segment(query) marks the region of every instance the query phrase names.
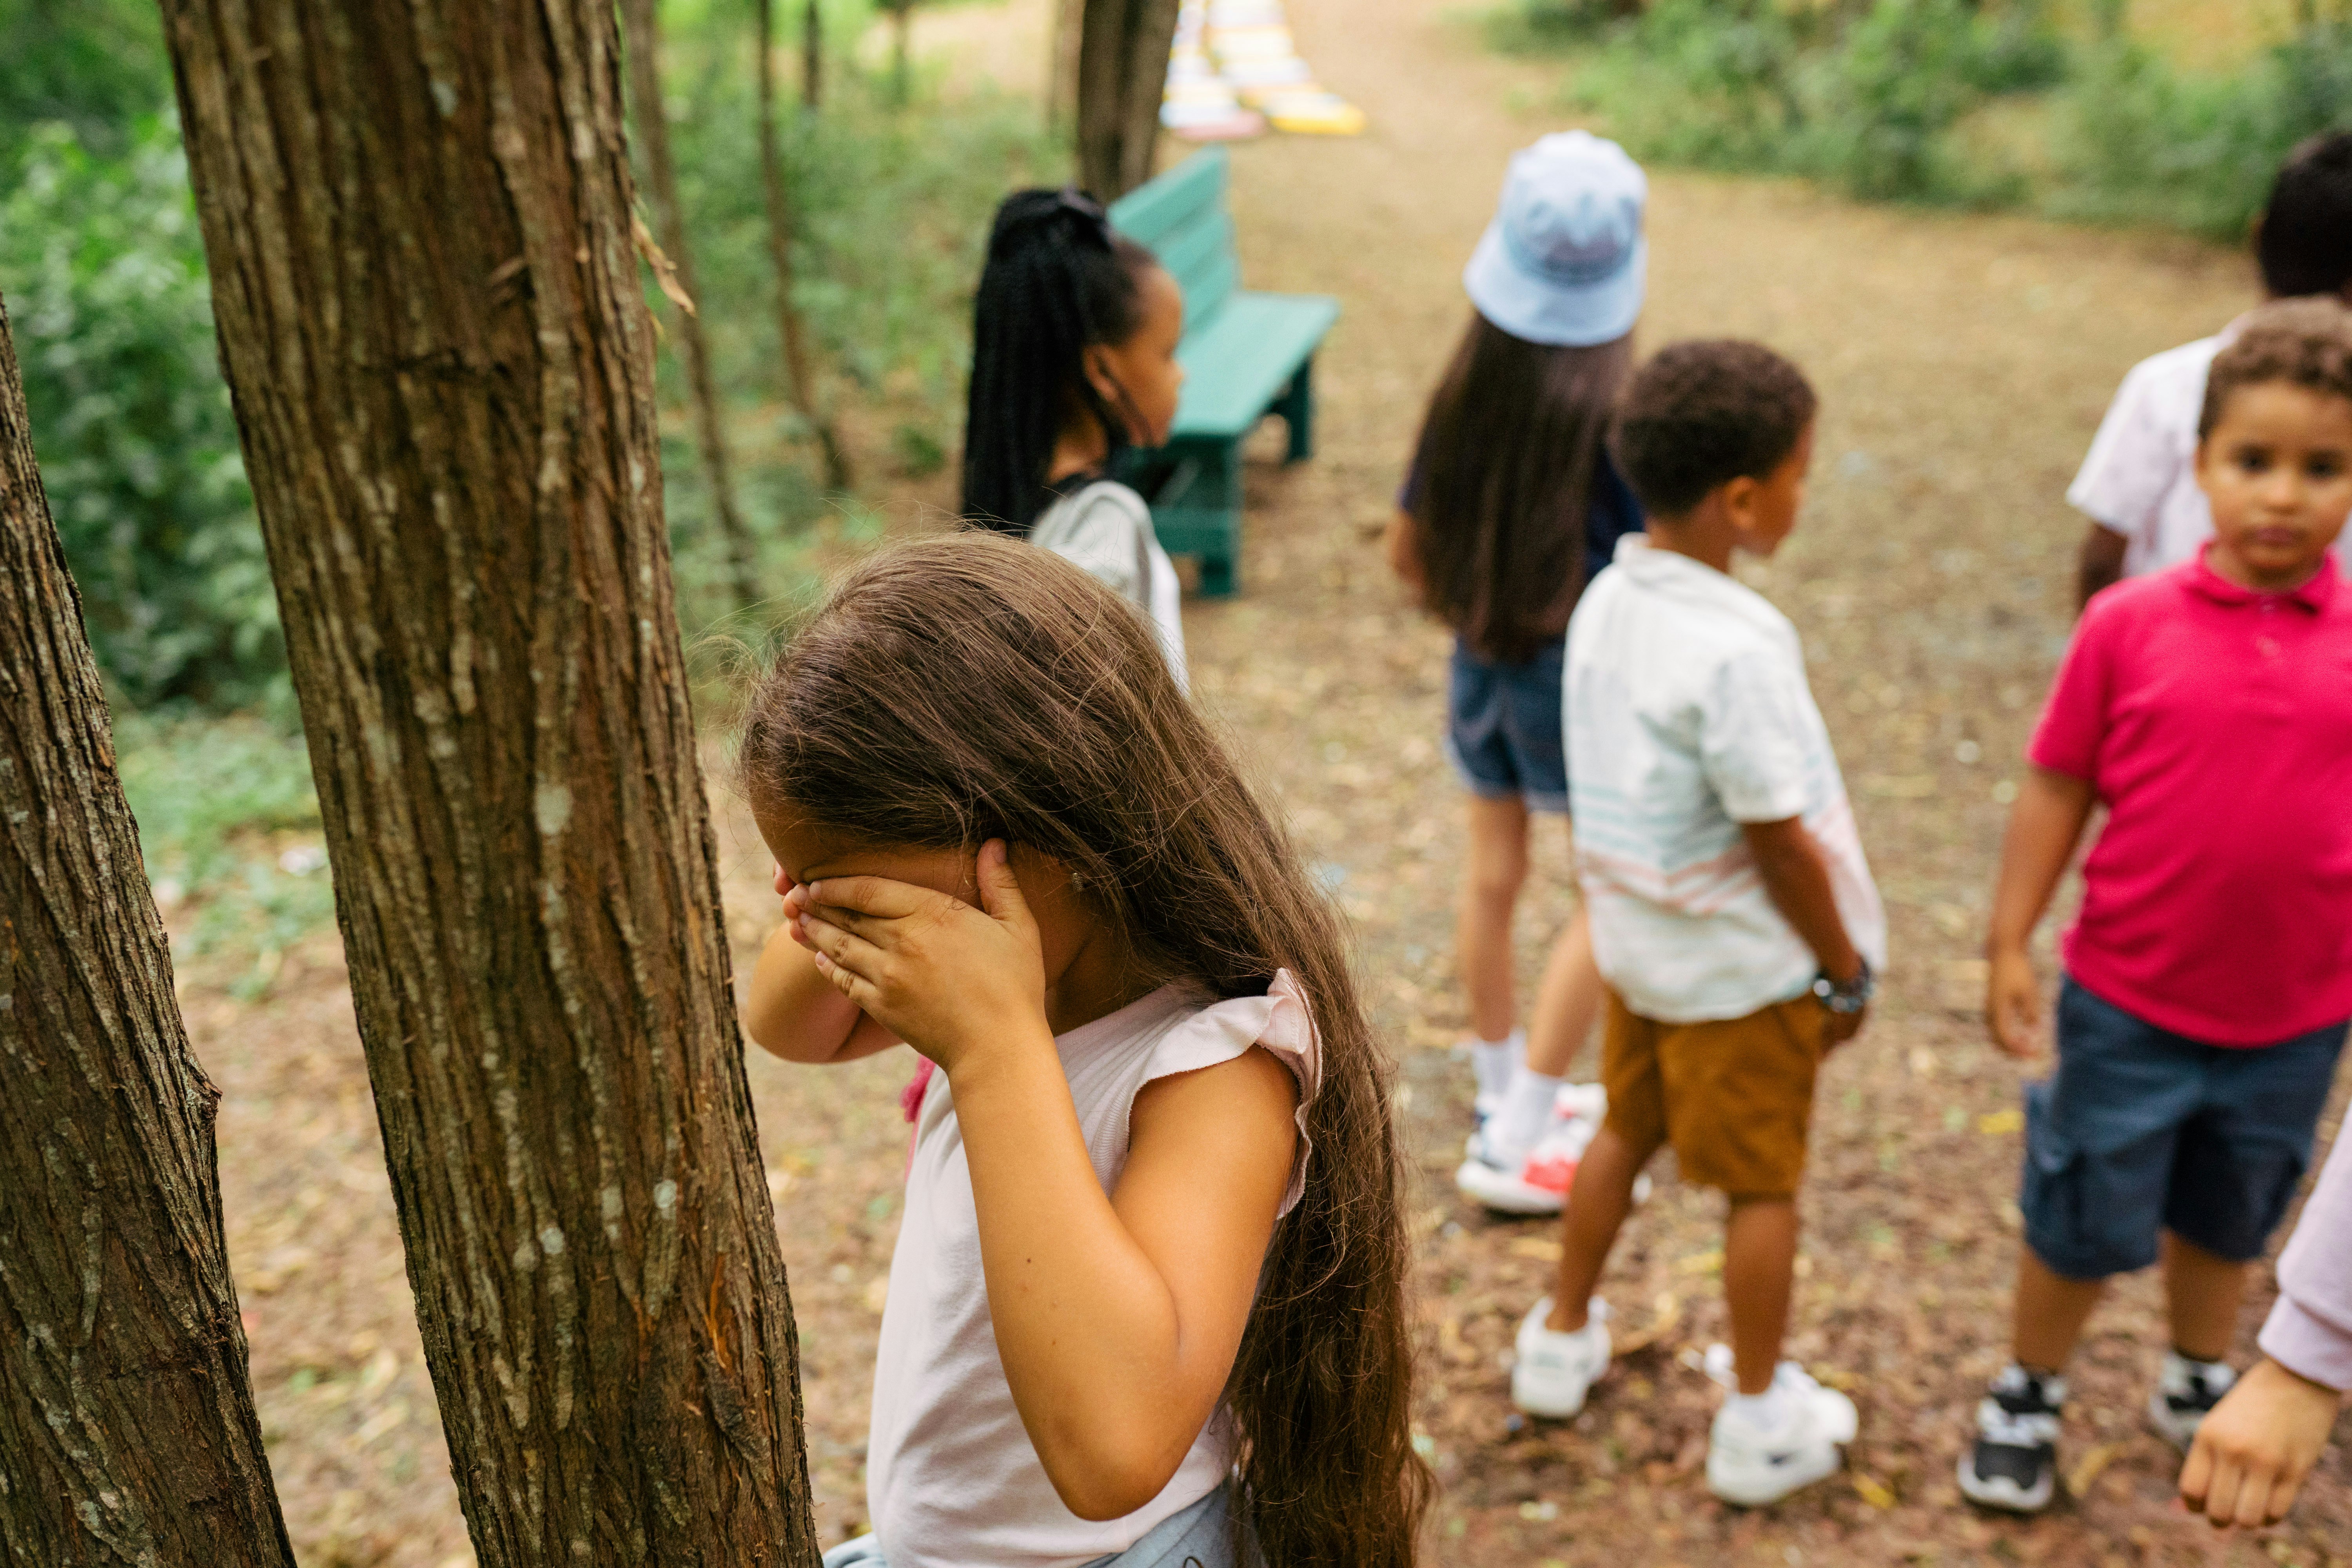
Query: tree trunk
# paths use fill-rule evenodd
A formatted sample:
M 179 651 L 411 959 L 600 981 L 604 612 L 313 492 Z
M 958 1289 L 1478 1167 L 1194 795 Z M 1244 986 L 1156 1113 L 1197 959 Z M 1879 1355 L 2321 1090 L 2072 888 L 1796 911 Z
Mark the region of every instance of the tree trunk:
M 0 309 L 0 1561 L 17 1568 L 135 1563 L 159 1568 L 293 1568 L 251 1397 L 246 1341 L 226 1255 L 213 1130 L 218 1096 L 188 1049 L 163 931 L 144 877 L 137 833 L 117 777 L 107 708 L 62 551 L 40 487 L 5 307 Z
M 1150 177 L 1160 123 L 1160 112 L 1180 5 L 1178 0 L 1085 0 L 1077 77 L 1077 151 L 1081 184 L 1101 201 L 1109 203 Z
M 759 31 L 758 83 L 761 150 L 770 254 L 775 279 L 781 343 L 783 347 L 791 400 L 820 447 L 827 489 L 837 492 L 853 488 L 853 472 L 838 430 L 818 395 L 803 317 L 796 302 L 791 195 L 778 136 L 772 0 L 757 0 L 757 23 Z
M 894 106 L 904 109 L 911 102 L 911 17 L 914 0 L 889 0 L 888 7 L 892 16 L 892 85 Z
M 1078 92 L 1078 64 L 1087 0 L 1056 0 L 1049 43 L 1049 56 L 1047 78 L 1046 121 L 1048 132 L 1057 134 L 1071 133 L 1076 126 Z
M 180 108 L 210 266 L 220 344 L 269 555 L 331 856 L 338 911 L 427 1359 L 476 1553 L 483 1568 L 814 1564 L 794 1331 L 753 1126 L 662 521 L 651 327 L 639 284 L 613 7 L 592 0 L 165 0 Z
M 823 30 L 820 0 L 804 0 L 801 45 L 802 56 L 802 102 L 804 109 L 813 111 L 819 108 L 822 100 L 823 69 Z
M 626 35 L 626 56 L 635 127 L 645 154 L 660 244 L 683 297 L 676 300 L 677 336 L 688 373 L 698 447 L 740 606 L 755 605 L 761 598 L 755 542 L 737 505 L 720 406 L 698 304 L 700 295 L 669 147 L 660 74 L 660 48 L 655 0 L 622 0 L 620 8 Z

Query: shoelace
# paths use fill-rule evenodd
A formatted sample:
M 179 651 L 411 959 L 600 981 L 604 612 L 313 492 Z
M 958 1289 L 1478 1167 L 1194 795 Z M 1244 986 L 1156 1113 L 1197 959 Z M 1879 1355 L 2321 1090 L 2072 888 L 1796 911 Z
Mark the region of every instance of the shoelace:
M 2055 1412 L 2014 1413 L 2007 1409 L 1992 1397 L 1982 1399 L 1977 1415 L 1980 1439 L 1997 1446 L 2031 1448 L 2055 1443 L 2060 1431 L 2060 1418 Z

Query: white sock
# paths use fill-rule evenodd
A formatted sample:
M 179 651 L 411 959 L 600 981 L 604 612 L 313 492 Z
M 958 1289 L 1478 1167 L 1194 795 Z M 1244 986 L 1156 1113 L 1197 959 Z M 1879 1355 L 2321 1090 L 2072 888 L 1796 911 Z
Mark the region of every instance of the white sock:
M 1751 1395 L 1740 1393 L 1735 1388 L 1727 1400 L 1727 1407 L 1757 1431 L 1769 1431 L 1782 1424 L 1786 1416 L 1786 1397 L 1777 1377 L 1763 1394 Z
M 1470 1047 L 1477 1093 L 1481 1096 L 1496 1096 L 1507 1092 L 1515 1071 L 1524 1059 L 1525 1031 L 1514 1030 L 1504 1039 L 1495 1042 L 1473 1037 Z
M 1563 1079 L 1538 1073 L 1521 1062 L 1513 1073 L 1502 1109 L 1496 1114 L 1494 1144 L 1517 1152 L 1531 1149 L 1543 1133 Z

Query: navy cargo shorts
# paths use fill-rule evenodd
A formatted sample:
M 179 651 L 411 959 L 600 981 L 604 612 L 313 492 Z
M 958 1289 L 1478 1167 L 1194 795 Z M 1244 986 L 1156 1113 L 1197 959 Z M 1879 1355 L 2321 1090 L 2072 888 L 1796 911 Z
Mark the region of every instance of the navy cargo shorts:
M 2026 1242 L 2043 1263 L 2063 1277 L 2088 1280 L 2138 1269 L 2156 1261 L 2163 1229 L 2221 1258 L 2242 1261 L 2259 1258 L 2308 1166 L 2316 1121 L 2329 1094 L 2347 1026 L 2341 1022 L 2271 1046 L 2219 1047 L 2160 1029 L 2097 996 L 2069 976 L 2063 983 L 2057 1012 L 2058 1063 L 2051 1078 L 2025 1089 L 2026 1147 L 2021 1199 Z

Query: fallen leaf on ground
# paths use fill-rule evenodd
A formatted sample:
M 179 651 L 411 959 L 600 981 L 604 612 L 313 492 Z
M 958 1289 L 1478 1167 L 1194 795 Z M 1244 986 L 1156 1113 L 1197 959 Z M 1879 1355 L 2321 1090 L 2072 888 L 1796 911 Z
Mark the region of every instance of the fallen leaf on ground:
M 2069 1493 L 2077 1498 L 2084 1497 L 2090 1488 L 2120 1450 L 2122 1445 L 2117 1443 L 2097 1445 L 2085 1453 L 2068 1476 L 2066 1483 Z
M 1507 1250 L 1513 1255 L 1549 1261 L 1558 1261 L 1562 1256 L 1562 1245 L 1555 1240 L 1533 1237 L 1524 1237 L 1512 1240 Z
M 1856 1471 L 1852 1478 L 1853 1488 L 1864 1502 L 1876 1509 L 1886 1510 L 1895 1507 L 1897 1500 L 1892 1490 L 1876 1479 L 1866 1474 Z
M 2023 1115 L 2021 1110 L 2012 1108 L 1981 1115 L 1977 1121 L 1979 1132 L 1988 1135 L 2004 1135 L 2017 1131 L 2023 1127 Z

